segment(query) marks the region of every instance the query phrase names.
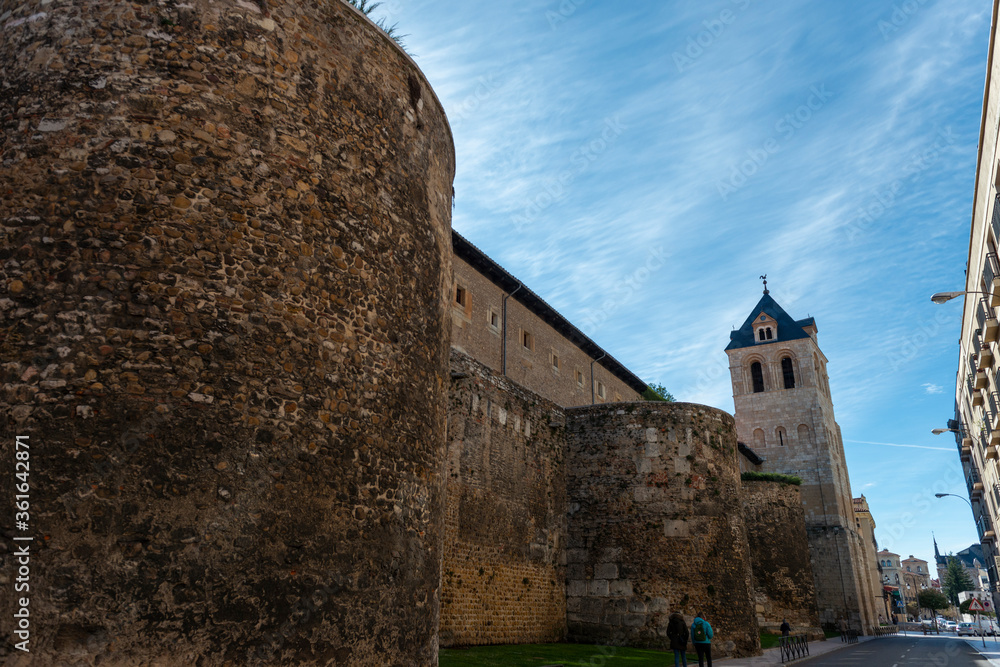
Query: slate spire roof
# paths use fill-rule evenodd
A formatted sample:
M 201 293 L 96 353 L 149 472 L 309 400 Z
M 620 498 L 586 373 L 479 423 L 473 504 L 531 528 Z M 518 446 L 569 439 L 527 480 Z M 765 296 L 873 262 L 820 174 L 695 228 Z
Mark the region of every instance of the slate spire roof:
M 815 327 L 814 317 L 795 321 L 770 295 L 766 289 L 763 295 L 741 327 L 730 334 L 731 341 L 726 348 L 727 351 L 756 345 L 753 326 L 755 322 L 763 312 L 777 322 L 777 338 L 759 344 L 767 344 L 798 339 L 808 338 L 809 334 L 803 329 L 808 326 Z

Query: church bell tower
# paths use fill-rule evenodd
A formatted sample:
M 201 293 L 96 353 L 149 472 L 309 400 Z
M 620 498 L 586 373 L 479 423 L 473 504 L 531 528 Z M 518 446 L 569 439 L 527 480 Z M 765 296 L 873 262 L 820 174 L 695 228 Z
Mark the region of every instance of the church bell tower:
M 877 624 L 875 601 L 863 559 L 864 551 L 855 521 L 851 491 L 839 425 L 836 423 L 827 372 L 827 359 L 818 345 L 816 324 L 813 318 L 794 320 L 770 295 L 765 283 L 764 294 L 740 328 L 732 333 L 726 351 L 729 356 L 738 439 L 763 459 L 757 470 L 799 476 L 821 623 L 830 626 L 845 618 L 858 630 Z

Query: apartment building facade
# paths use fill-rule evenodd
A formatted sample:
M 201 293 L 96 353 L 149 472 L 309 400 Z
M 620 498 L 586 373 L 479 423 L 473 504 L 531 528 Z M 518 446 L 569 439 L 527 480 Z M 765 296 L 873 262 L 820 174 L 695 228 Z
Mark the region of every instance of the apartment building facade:
M 1000 62 L 996 55 L 998 1 L 994 3 L 979 145 L 961 332 L 959 365 L 956 384 L 955 418 L 948 423 L 954 434 L 983 553 L 990 591 L 997 603 L 997 542 L 996 529 L 1000 508 L 1000 473 L 997 468 L 1000 455 L 1000 366 L 996 358 L 1000 351 L 1000 258 L 1000 154 L 997 141 L 1000 104 Z

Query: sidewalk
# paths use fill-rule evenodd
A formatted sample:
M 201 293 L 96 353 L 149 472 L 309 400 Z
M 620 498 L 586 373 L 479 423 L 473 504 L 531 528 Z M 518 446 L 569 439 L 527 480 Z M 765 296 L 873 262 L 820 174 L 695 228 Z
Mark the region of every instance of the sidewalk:
M 772 648 L 764 651 L 762 656 L 746 658 L 722 658 L 712 661 L 728 667 L 758 667 L 768 665 L 781 665 L 780 648 Z M 832 638 L 825 641 L 809 641 L 809 656 L 793 662 L 798 662 L 813 657 L 826 654 L 856 645 L 846 643 L 837 638 Z M 866 636 L 858 638 L 858 644 L 875 640 L 875 637 Z M 1000 667 L 1000 661 L 996 664 Z
M 995 667 L 1000 667 L 1000 643 L 995 638 L 987 637 L 985 641 L 985 649 L 983 645 L 983 638 L 979 637 L 961 637 L 974 648 Z

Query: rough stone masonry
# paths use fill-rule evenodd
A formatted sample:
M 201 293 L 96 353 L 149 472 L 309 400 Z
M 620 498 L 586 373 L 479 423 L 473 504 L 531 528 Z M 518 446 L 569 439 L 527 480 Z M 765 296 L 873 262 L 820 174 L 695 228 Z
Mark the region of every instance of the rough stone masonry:
M 32 445 L 32 527 L 36 536 L 31 607 L 38 631 L 30 664 L 323 664 L 432 664 L 436 662 L 442 530 L 448 335 L 444 295 L 450 276 L 450 217 L 454 153 L 445 115 L 425 79 L 405 54 L 370 22 L 340 0 L 136 0 L 0 0 L 0 429 L 2 470 L 10 471 L 13 436 L 29 434 Z M 0 636 L 11 635 L 10 555 L 3 556 Z M 10 498 L 11 476 L 5 472 L 0 492 Z

